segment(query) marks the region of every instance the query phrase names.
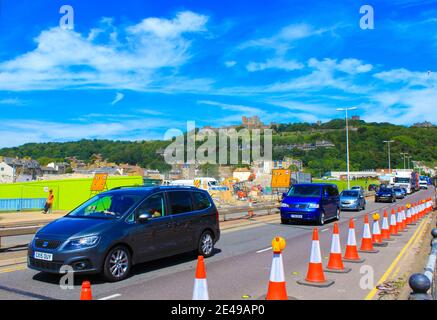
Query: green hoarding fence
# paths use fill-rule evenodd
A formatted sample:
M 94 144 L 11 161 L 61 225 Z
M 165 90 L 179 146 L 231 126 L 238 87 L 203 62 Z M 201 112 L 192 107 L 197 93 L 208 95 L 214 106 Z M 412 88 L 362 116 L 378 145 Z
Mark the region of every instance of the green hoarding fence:
M 54 193 L 55 198 L 52 210 L 70 210 L 76 207 L 83 202 L 90 198 L 91 193 L 90 188 L 93 178 L 83 178 L 81 179 L 49 180 L 50 181 L 37 181 L 8 184 L 0 184 L 0 199 L 36 199 L 47 198 L 48 194 L 48 190 L 52 189 Z M 108 177 L 107 184 L 108 189 L 123 186 L 128 186 L 143 185 L 143 177 L 139 176 L 114 176 L 112 177 Z

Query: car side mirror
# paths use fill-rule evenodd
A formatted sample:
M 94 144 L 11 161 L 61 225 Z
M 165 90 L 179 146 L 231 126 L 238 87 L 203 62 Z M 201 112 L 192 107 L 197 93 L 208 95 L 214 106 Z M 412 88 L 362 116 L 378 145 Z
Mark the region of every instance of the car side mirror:
M 138 220 L 140 223 L 144 223 L 151 219 L 152 217 L 153 216 L 149 213 L 143 213 L 138 216 Z

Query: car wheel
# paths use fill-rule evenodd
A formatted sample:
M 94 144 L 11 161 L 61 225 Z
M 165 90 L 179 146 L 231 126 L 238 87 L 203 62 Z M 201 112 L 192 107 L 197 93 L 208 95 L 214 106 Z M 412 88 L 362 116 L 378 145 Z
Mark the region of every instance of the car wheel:
M 320 225 L 324 225 L 325 221 L 325 214 L 326 213 L 322 212 L 319 217 L 318 224 Z
M 337 208 L 335 219 L 335 220 L 339 221 L 337 220 L 340 220 L 340 210 L 341 209 Z
M 199 255 L 201 255 L 205 257 L 209 257 L 212 256 L 214 249 L 214 245 L 213 236 L 211 232 L 209 231 L 204 231 L 199 239 L 198 250 Z
M 288 224 L 288 220 L 284 218 L 281 218 L 281 224 Z
M 129 275 L 131 267 L 131 255 L 128 249 L 124 246 L 117 246 L 110 250 L 105 259 L 103 271 L 104 277 L 109 281 L 113 282 L 120 281 L 124 279 Z

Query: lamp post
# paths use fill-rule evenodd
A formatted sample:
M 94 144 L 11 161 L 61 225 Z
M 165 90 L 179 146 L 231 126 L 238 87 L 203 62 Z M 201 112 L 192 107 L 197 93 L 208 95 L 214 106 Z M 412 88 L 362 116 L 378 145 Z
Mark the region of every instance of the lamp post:
M 385 140 L 387 141 L 383 141 L 383 142 L 388 144 L 388 166 L 389 172 L 391 175 L 391 166 L 390 151 L 390 143 L 394 142 L 394 140 Z
M 403 156 L 404 160 L 404 169 L 406 169 L 406 155 L 407 157 L 408 153 L 399 153 Z
M 349 142 L 348 123 L 348 111 L 358 109 L 355 107 L 352 107 L 348 108 L 338 108 L 335 110 L 340 111 L 345 111 L 346 131 L 346 150 L 347 170 L 347 181 L 348 189 L 350 189 L 350 172 L 349 153 Z
M 409 156 L 407 157 L 408 161 L 408 169 L 410 169 L 410 161 L 412 157 L 413 156 Z M 413 167 L 412 169 L 414 169 Z

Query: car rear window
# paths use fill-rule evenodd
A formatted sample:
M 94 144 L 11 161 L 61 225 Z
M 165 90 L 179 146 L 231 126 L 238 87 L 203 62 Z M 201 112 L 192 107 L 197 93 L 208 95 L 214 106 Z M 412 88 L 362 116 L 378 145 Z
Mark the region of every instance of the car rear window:
M 209 208 L 211 205 L 210 201 L 208 196 L 203 193 L 199 192 L 195 192 L 193 193 L 194 199 L 194 210 L 203 210 Z
M 190 193 L 187 191 L 171 191 L 173 192 L 168 192 L 168 195 L 170 204 L 171 214 L 179 214 L 188 212 L 192 211 L 192 203 Z

